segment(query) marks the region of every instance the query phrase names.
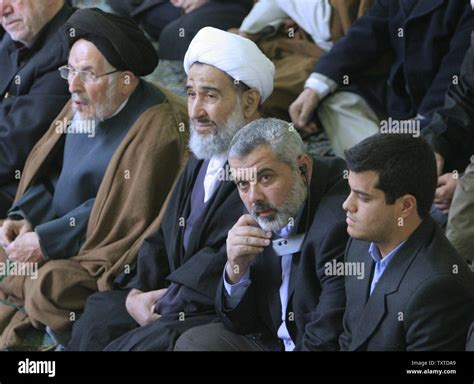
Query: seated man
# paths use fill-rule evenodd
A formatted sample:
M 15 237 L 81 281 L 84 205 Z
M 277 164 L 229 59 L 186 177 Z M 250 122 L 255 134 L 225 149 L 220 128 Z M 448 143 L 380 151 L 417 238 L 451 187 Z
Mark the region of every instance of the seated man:
M 175 6 L 181 9 L 183 15 L 170 23 L 161 31 L 159 42 L 159 57 L 166 60 L 183 60 L 186 52 L 191 41 L 201 28 L 209 26 L 224 30 L 239 26 L 252 7 L 254 0 L 171 0 L 170 2 Z
M 344 317 L 344 332 L 340 337 L 341 350 L 386 350 L 405 351 L 464 350 L 469 327 L 474 318 L 474 277 L 464 261 L 455 250 L 429 215 L 436 185 L 436 164 L 432 150 L 425 140 L 407 135 L 383 135 L 379 134 L 366 139 L 346 152 L 351 192 L 343 206 L 347 213 L 348 233 L 352 237 L 346 250 L 346 263 L 362 264 L 367 272 L 363 280 L 347 275 L 345 280 L 347 301 Z
M 185 113 L 180 113 L 179 105 L 172 107 L 160 90 L 140 79 L 156 67 L 158 58 L 152 45 L 133 21 L 95 9 L 83 9 L 75 13 L 67 22 L 67 35 L 71 46 L 68 65 L 60 68 L 61 75 L 68 80 L 71 100 L 30 154 L 20 183 L 18 195 L 1 230 L 1 240 L 11 262 L 40 266 L 37 280 L 22 276 L 8 275 L 0 286 L 1 307 L 0 314 L 1 333 L 0 348 L 10 347 L 19 340 L 12 336 L 16 325 L 25 330 L 24 310 L 33 326 L 49 325 L 55 333 L 71 328 L 71 313 L 81 309 L 88 294 L 110 287 L 111 277 L 120 273 L 135 257 L 144 232 L 157 227 L 156 219 L 181 166 L 184 162 L 186 135 L 180 132 L 180 125 L 184 126 Z
M 181 336 L 176 345 L 176 350 L 222 350 L 233 351 L 286 350 L 338 350 L 338 339 L 341 332 L 345 300 L 343 274 L 337 272 L 337 265 L 342 264 L 347 235 L 342 203 L 349 192 L 347 182 L 343 177 L 346 163 L 340 159 L 313 159 L 306 154 L 304 145 L 298 133 L 285 122 L 277 119 L 260 119 L 248 125 L 238 132 L 232 141 L 229 153 L 229 163 L 241 198 L 250 214 L 243 214 L 228 234 L 227 243 L 227 261 L 217 295 L 217 306 L 222 323 L 214 323 L 192 329 Z
M 120 289 L 92 295 L 88 300 L 83 314 L 74 326 L 68 350 L 172 350 L 179 335 L 191 327 L 207 323 L 215 319 L 214 297 L 225 260 L 225 244 L 228 231 L 240 215 L 243 209 L 234 184 L 226 178 L 222 171 L 227 159 L 228 147 L 235 133 L 247 123 L 258 118 L 260 105 L 272 93 L 274 66 L 251 41 L 233 34 L 208 27 L 202 29 L 193 40 L 185 57 L 184 68 L 188 74 L 187 87 L 191 134 L 189 146 L 193 153 L 173 192 L 159 230 L 147 238 L 140 250 L 135 274 L 119 276 L 117 284 Z
M 14 199 L 25 161 L 31 149 L 46 131 L 53 120 L 68 101 L 67 85 L 60 77 L 57 68 L 67 62 L 68 49 L 63 30 L 64 25 L 73 12 L 72 8 L 64 4 L 64 0 L 50 0 L 46 1 L 30 0 L 19 1 L 4 0 L 0 1 L 0 21 L 4 28 L 0 27 L 0 203 L 0 220 L 5 219 Z M 7 31 L 2 40 L 3 28 Z
M 107 2 L 114 11 L 121 15 L 133 18 L 148 34 L 153 39 L 158 40 L 163 29 L 167 25 L 172 21 L 178 18 L 182 15 L 180 8 L 174 6 L 170 0 L 107 0 Z
M 456 249 L 465 259 L 474 260 L 474 156 L 474 128 L 474 101 L 472 97 L 474 90 L 474 46 L 472 42 L 462 64 L 459 83 L 451 85 L 447 94 L 444 107 L 435 114 L 433 120 L 425 129 L 423 134 L 434 150 L 438 165 L 438 186 L 436 191 L 434 203 L 439 210 L 448 215 L 446 230 L 446 235 Z M 464 175 L 460 174 L 465 170 Z
M 367 10 L 373 4 L 373 0 L 312 0 L 308 1 L 294 0 L 259 0 L 255 5 L 239 27 L 239 34 L 254 40 L 262 51 L 275 63 L 276 71 L 273 93 L 264 105 L 264 111 L 267 115 L 285 120 L 290 120 L 289 108 L 301 92 L 306 80 L 311 73 L 317 60 L 332 47 L 334 42 L 343 37 L 347 32 L 351 24 L 359 17 L 365 14 Z
M 416 135 L 431 119 L 432 114 L 443 105 L 444 96 L 449 86 L 456 78 L 463 58 L 469 46 L 471 32 L 474 28 L 474 13 L 469 2 L 462 0 L 437 0 L 429 1 L 407 0 L 401 1 L 377 0 L 372 8 L 352 25 L 345 38 L 341 39 L 328 53 L 319 60 L 307 81 L 304 90 L 290 107 L 290 115 L 297 128 L 305 129 L 311 122 L 313 112 L 317 109 L 318 117 L 330 140 L 337 155 L 343 156 L 345 150 L 367 137 L 378 132 L 404 131 Z M 380 65 L 380 60 L 386 54 L 393 55 L 388 74 L 368 75 L 366 70 L 375 64 Z M 400 129 L 400 120 L 408 120 Z M 338 87 L 339 91 L 330 96 Z

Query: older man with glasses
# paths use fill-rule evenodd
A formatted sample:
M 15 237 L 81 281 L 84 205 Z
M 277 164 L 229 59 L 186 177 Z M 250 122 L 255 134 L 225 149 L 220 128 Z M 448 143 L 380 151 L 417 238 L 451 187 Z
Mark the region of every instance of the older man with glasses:
M 146 232 L 157 228 L 159 212 L 182 164 L 186 153 L 186 106 L 153 85 L 140 79 L 153 71 L 158 63 L 158 57 L 151 43 L 133 21 L 95 9 L 84 9 L 76 12 L 66 24 L 70 50 L 68 64 L 59 68 L 60 75 L 68 81 L 71 100 L 30 154 L 24 170 L 17 197 L 0 232 L 0 238 L 11 262 L 40 264 L 38 279 L 34 280 L 21 276 L 7 276 L 0 286 L 0 324 L 9 328 L 1 328 L 0 348 L 13 346 L 20 341 L 11 337 L 16 328 L 15 315 L 19 309 L 9 303 L 22 304 L 33 326 L 48 325 L 54 336 L 72 327 L 70 314 L 80 310 L 88 294 L 111 287 L 111 280 L 131 263 L 136 255 L 141 238 Z

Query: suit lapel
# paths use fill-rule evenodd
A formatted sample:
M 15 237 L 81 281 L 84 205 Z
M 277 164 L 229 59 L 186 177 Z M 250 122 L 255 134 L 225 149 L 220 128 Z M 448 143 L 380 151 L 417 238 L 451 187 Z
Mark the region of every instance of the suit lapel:
M 314 159 L 313 169 L 308 196 L 300 216 L 297 220 L 297 225 L 298 227 L 297 234 L 306 233 L 306 237 L 313 224 L 312 220 L 314 219 L 318 205 L 327 187 L 328 174 L 329 170 L 325 163 Z M 288 292 L 288 302 L 291 302 L 298 276 L 298 267 L 301 256 L 301 254 L 305 248 L 307 238 L 305 237 L 302 246 L 302 252 L 293 255 Z
M 203 161 L 197 159 L 192 154 L 189 158 L 190 166 L 189 164 L 191 178 L 186 182 L 185 191 L 181 200 L 178 212 L 179 212 L 179 219 L 176 224 L 176 234 L 174 244 L 174 249 L 176 250 L 173 254 L 174 265 L 177 266 L 181 265 L 184 252 L 184 247 L 183 243 L 184 233 L 186 227 L 179 222 L 186 219 L 189 215 L 191 207 L 191 196 L 194 184 Z M 191 244 L 192 235 L 190 239 L 190 244 L 188 247 L 188 252 L 191 248 L 195 248 Z
M 373 334 L 386 312 L 386 297 L 391 294 L 398 291 L 400 284 L 413 261 L 423 246 L 426 242 L 426 237 L 433 231 L 434 225 L 431 219 L 427 219 L 422 223 L 396 253 L 384 272 L 372 294 L 367 301 L 365 307 L 362 311 L 358 325 L 355 330 L 350 348 L 350 350 L 356 350 Z M 367 244 L 365 255 L 361 255 L 366 264 L 372 260 L 368 252 L 368 246 Z M 372 278 L 364 279 L 365 289 L 364 293 L 369 291 Z M 361 294 L 361 299 L 356 305 L 364 305 Z
M 1 52 L 0 57 L 0 68 L 4 71 L 9 70 L 8 72 L 4 72 L 0 78 L 0 94 L 3 98 L 9 87 L 14 77 L 18 70 L 16 63 L 16 51 L 12 42 L 8 34 L 4 39 L 4 44 L 0 48 L 4 52 Z
M 386 311 L 385 296 L 388 292 L 384 291 L 383 286 L 378 286 L 371 296 L 370 293 L 370 288 L 373 275 L 374 263 L 368 252 L 368 246 L 360 257 L 366 268 L 370 265 L 368 278 L 362 279 L 360 286 L 360 291 L 353 294 L 357 298 L 354 307 L 361 309 L 358 325 L 355 329 L 350 348 L 350 350 L 355 350 L 369 338 L 382 319 Z M 356 279 L 358 278 L 352 275 L 351 279 Z
M 203 213 L 193 226 L 189 239 L 189 243 L 184 258 L 183 262 L 196 253 L 196 251 L 202 247 L 202 243 L 206 238 L 204 232 L 209 226 L 210 220 L 215 219 L 216 212 L 223 203 L 233 191 L 235 187 L 234 183 L 229 181 L 221 181 L 214 194 L 205 206 Z M 187 213 L 189 215 L 191 190 L 188 197 Z M 196 172 L 194 180 L 195 180 L 198 172 Z M 184 233 L 184 228 L 182 228 L 182 232 Z
M 416 4 L 410 13 L 407 16 L 402 6 L 400 7 L 405 15 L 407 22 L 408 22 L 426 15 L 432 12 L 437 8 L 443 5 L 446 0 L 417 0 Z

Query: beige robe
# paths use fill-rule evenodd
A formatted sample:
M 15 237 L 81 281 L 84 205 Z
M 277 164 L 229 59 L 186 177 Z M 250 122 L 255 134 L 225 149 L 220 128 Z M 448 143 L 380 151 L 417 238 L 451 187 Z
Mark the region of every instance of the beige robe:
M 83 309 L 87 297 L 94 292 L 111 289 L 114 277 L 127 270 L 135 259 L 143 239 L 159 227 L 167 198 L 177 177 L 187 161 L 188 120 L 185 102 L 162 89 L 167 97 L 165 101 L 146 110 L 133 125 L 113 155 L 100 186 L 88 224 L 86 239 L 78 254 L 64 260 L 49 260 L 39 268 L 38 279 L 22 276 L 7 276 L 0 285 L 0 349 L 13 349 L 22 343 L 22 334 L 32 327 L 42 330 L 46 324 L 57 332 L 62 332 L 72 327 L 74 321 Z M 22 196 L 32 182 L 47 169 L 49 160 L 61 145 L 61 133 L 56 133 L 54 121 L 50 128 L 30 153 L 23 172 L 16 198 Z M 56 119 L 72 118 L 70 102 Z

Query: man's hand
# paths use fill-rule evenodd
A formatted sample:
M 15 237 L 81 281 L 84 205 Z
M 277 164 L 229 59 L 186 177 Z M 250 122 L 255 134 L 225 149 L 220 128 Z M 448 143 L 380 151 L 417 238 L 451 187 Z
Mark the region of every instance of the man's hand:
M 209 0 L 183 0 L 180 7 L 182 8 L 185 14 L 188 14 L 204 5 L 205 4 L 209 2 Z
M 8 256 L 10 260 L 17 262 L 24 263 L 41 263 L 45 261 L 44 257 L 42 253 L 40 245 L 38 235 L 34 232 L 29 232 L 18 236 L 14 241 L 9 244 L 5 251 Z
M 270 245 L 272 233 L 263 231 L 261 228 L 255 226 L 257 223 L 251 215 L 247 214 L 240 217 L 237 222 L 228 233 L 227 242 L 227 255 L 228 261 L 226 265 L 226 273 L 229 280 L 232 284 L 238 283 L 247 270 L 250 264 L 255 258 L 259 254 L 263 251 L 266 246 Z
M 444 214 L 448 214 L 454 193 L 456 187 L 458 182 L 458 178 L 455 178 L 453 173 L 446 173 L 438 178 L 438 185 L 435 194 L 434 205 Z
M 3 224 L 2 229 L 0 233 L 0 241 L 2 246 L 6 248 L 18 237 L 33 230 L 32 225 L 28 221 L 24 220 L 15 220 L 7 219 Z
M 318 94 L 310 88 L 306 88 L 291 105 L 289 109 L 289 113 L 292 120 L 296 128 L 308 134 L 316 132 L 317 128 L 315 123 L 309 121 L 310 116 L 315 110 L 319 104 L 320 98 Z
M 439 153 L 435 152 L 435 156 L 437 167 L 438 177 L 442 175 L 443 170 L 444 166 L 444 159 Z
M 184 2 L 184 0 L 170 0 L 170 2 L 174 7 L 181 8 Z
M 162 316 L 154 312 L 154 309 L 156 301 L 162 298 L 168 289 L 163 289 L 147 292 L 143 292 L 133 288 L 127 297 L 126 302 L 126 308 L 129 314 L 142 326 L 146 325 L 160 318 Z

